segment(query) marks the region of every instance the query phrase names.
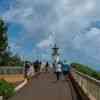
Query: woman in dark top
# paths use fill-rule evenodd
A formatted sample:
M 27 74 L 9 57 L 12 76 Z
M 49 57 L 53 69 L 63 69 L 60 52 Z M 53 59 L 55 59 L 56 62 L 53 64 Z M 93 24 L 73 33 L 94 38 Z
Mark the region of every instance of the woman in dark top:
M 25 72 L 24 70 L 25 74 L 25 78 L 29 77 L 27 75 L 27 74 L 30 67 L 29 63 L 26 61 L 25 64 Z

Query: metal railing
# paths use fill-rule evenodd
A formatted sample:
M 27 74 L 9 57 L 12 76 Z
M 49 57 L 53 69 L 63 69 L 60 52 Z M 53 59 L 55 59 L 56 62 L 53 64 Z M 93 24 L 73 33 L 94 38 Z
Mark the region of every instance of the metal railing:
M 0 67 L 0 75 L 9 74 L 7 75 L 16 74 L 23 74 L 24 72 L 24 67 L 19 67 L 15 66 L 17 67 L 13 66 L 15 67 Z
M 73 70 L 71 71 L 72 75 L 75 80 L 79 85 L 81 87 L 85 94 L 87 94 L 87 95 L 90 99 L 91 100 L 100 100 L 100 81 L 93 78 L 89 76 L 75 70 L 76 69 L 71 69 Z

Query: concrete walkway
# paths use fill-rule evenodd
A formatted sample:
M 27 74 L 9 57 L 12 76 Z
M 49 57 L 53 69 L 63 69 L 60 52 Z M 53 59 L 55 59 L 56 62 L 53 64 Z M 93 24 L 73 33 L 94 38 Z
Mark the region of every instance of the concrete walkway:
M 76 93 L 71 85 L 70 81 L 56 81 L 55 82 L 56 78 L 54 74 L 43 73 L 41 74 L 37 77 L 32 79 L 33 80 L 29 83 L 14 96 L 15 97 L 10 98 L 10 100 L 78 100 L 77 94 Z

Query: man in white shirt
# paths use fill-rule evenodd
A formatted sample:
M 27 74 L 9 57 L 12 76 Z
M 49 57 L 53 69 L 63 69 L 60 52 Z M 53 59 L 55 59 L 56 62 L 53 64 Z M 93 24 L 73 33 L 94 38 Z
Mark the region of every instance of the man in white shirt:
M 56 64 L 55 67 L 56 74 L 57 80 L 59 80 L 62 72 L 62 66 L 60 62 Z

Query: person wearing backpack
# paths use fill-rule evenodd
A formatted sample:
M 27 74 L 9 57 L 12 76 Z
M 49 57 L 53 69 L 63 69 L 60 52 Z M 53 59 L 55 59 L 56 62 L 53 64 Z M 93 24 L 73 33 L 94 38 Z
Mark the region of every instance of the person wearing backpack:
M 62 65 L 62 69 L 63 75 L 65 79 L 65 81 L 68 77 L 70 71 L 70 67 L 68 63 L 65 61 L 64 62 Z

